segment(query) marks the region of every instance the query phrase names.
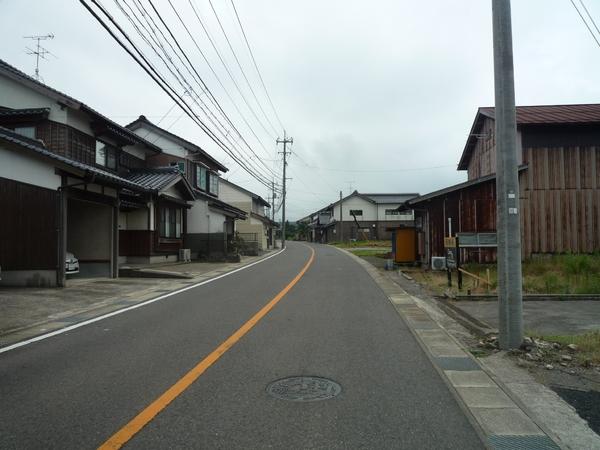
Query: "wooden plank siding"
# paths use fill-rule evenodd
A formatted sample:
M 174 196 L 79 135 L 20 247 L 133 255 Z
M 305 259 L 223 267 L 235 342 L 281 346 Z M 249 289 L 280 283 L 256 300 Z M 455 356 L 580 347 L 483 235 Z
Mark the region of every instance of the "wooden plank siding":
M 539 253 L 588 253 L 600 250 L 600 200 L 598 172 L 599 146 L 566 146 L 557 148 L 540 147 L 524 149 L 524 159 L 528 166 L 525 182 L 521 183 L 521 204 L 523 256 L 527 257 Z
M 0 223 L 0 234 L 2 241 L 0 248 L 0 265 L 3 270 L 57 270 L 58 258 L 58 235 L 59 229 L 58 206 L 58 195 L 55 191 L 11 180 L 0 178 L 0 209 L 2 216 Z
M 487 117 L 478 132 L 477 142 L 468 165 L 468 179 L 473 180 L 496 172 L 496 157 L 495 134 L 495 121 Z

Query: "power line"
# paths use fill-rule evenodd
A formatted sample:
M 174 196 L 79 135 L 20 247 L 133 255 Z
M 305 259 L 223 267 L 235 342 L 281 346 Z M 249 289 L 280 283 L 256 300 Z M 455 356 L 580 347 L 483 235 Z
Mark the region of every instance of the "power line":
M 136 8 L 143 17 L 148 27 L 145 26 L 125 0 L 124 2 L 133 14 L 135 18 L 140 25 L 146 32 L 154 43 L 164 53 L 164 58 L 160 54 L 155 47 L 142 32 L 133 19 L 122 7 L 118 0 L 114 0 L 121 11 L 131 23 L 140 36 L 154 52 L 177 81 L 190 96 L 191 100 L 199 107 L 209 120 L 217 129 L 223 137 L 233 148 L 237 147 L 236 143 L 229 140 L 229 132 L 216 116 L 212 112 L 209 107 L 196 92 L 184 75 L 181 72 L 164 46 L 155 30 L 157 30 L 164 40 L 187 70 L 187 71 L 198 84 L 198 79 L 202 82 L 201 78 L 198 73 L 196 78 L 182 59 L 159 27 L 143 6 L 138 0 L 134 0 Z M 261 161 L 266 170 L 267 175 L 259 168 L 254 168 L 263 176 L 269 177 L 273 176 L 268 167 Z M 187 56 L 160 16 L 158 17 L 165 26 L 187 60 Z M 199 84 L 204 94 L 208 95 L 208 88 Z M 247 152 L 244 152 L 246 157 L 253 159 Z M 176 75 L 169 65 L 171 65 L 177 73 Z M 203 105 L 198 104 L 199 100 Z
M 273 138 L 272 134 L 267 129 L 254 110 L 246 98 L 238 84 L 230 69 L 222 56 L 204 23 L 201 18 L 193 4 L 191 0 L 188 0 L 196 18 L 207 36 L 212 46 L 218 57 L 225 69 L 228 75 L 247 107 L 261 127 L 269 137 Z M 175 12 L 176 11 L 171 2 L 171 0 L 167 0 Z M 177 16 L 179 14 L 176 12 Z
M 264 144 L 260 139 L 244 115 L 239 108 L 229 92 L 214 69 L 212 65 L 198 44 L 198 43 L 177 11 L 170 2 L 170 5 L 178 19 L 196 48 L 211 71 L 217 81 L 248 128 L 251 133 L 267 154 L 269 154 Z M 190 2 L 192 9 L 196 15 L 205 33 L 213 45 L 212 41 L 208 32 L 205 28 L 204 25 L 198 16 L 193 4 Z M 218 108 L 225 114 L 221 107 Z M 211 94 L 213 98 L 215 97 Z
M 276 118 L 277 118 L 278 122 L 282 129 L 285 128 L 276 110 L 269 94 L 262 76 L 251 48 L 246 34 L 243 27 L 239 16 L 233 0 L 230 0 L 243 36 L 247 47 L 254 65 L 268 100 Z
M 271 127 L 273 131 L 277 134 L 277 131 L 268 117 L 265 112 L 254 91 L 236 54 L 230 41 L 219 17 L 213 5 L 212 0 L 208 0 L 211 8 L 213 12 L 225 39 L 232 54 L 255 100 L 267 122 Z
M 595 21 L 588 10 L 583 0 L 579 0 L 587 15 L 592 23 L 598 34 L 599 36 L 600 34 L 600 30 Z
M 584 23 L 586 27 L 592 36 L 599 48 L 600 46 L 600 42 L 596 36 L 583 15 L 575 3 L 574 0 L 570 0 L 573 6 Z
M 168 83 L 164 78 L 147 59 L 143 53 L 137 48 L 131 39 L 103 6 L 100 5 L 97 0 L 91 0 L 94 5 L 107 17 L 112 24 L 126 40 L 133 49 L 131 49 L 122 41 L 108 25 L 94 10 L 85 0 L 79 0 L 80 2 L 111 36 L 159 86 L 172 100 L 176 101 L 182 110 L 221 148 L 228 154 L 254 178 L 266 187 L 270 187 L 269 182 L 257 174 L 242 161 L 218 138 L 194 112 L 187 102 Z

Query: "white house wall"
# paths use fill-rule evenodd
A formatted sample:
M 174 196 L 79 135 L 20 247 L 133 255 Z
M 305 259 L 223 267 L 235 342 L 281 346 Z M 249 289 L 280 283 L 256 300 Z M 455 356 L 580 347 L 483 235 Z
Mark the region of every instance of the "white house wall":
M 49 119 L 58 122 L 67 123 L 67 108 L 62 109 L 54 99 L 50 98 L 35 90 L 6 77 L 0 75 L 0 106 L 18 109 L 33 108 L 50 108 Z
M 226 219 L 225 215 L 209 208 L 207 201 L 196 200 L 187 214 L 187 233 L 224 233 L 224 223 Z
M 343 201 L 342 213 L 343 221 L 352 221 L 355 219 L 350 214 L 350 210 L 362 210 L 363 214 L 362 216 L 356 216 L 358 221 L 364 220 L 365 221 L 377 221 L 377 205 L 369 202 L 359 197 L 352 197 Z M 334 217 L 339 221 L 339 204 L 334 207 Z
M 162 149 L 164 153 L 182 158 L 184 158 L 187 156 L 188 152 L 184 147 L 174 142 L 170 139 L 152 130 L 147 128 L 143 126 L 133 131 L 136 133 L 136 134 L 151 142 Z
M 61 185 L 61 177 L 55 173 L 54 166 L 34 155 L 29 155 L 20 151 L 18 152 L 4 148 L 0 145 L 0 177 L 55 190 Z
M 248 194 L 232 186 L 228 183 L 224 181 L 220 183 L 219 190 L 219 199 L 223 201 L 239 208 L 247 212 L 250 212 L 252 207 L 252 197 Z
M 146 158 L 146 154 L 147 154 L 142 144 L 137 143 L 139 144 L 132 145 L 128 145 L 123 147 L 123 151 L 132 155 L 140 159 L 145 160 Z

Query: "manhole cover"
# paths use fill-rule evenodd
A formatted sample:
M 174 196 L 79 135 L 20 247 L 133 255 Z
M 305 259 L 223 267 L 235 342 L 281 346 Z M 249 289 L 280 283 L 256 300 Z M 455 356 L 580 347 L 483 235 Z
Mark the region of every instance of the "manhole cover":
M 275 398 L 291 401 L 305 402 L 325 400 L 332 398 L 338 395 L 342 389 L 339 384 L 329 379 L 318 377 L 304 377 L 300 376 L 281 379 L 273 382 L 267 386 L 267 392 Z

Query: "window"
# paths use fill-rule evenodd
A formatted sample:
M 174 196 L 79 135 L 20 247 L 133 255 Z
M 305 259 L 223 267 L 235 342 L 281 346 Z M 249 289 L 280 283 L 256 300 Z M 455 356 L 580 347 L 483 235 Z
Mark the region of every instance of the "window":
M 95 160 L 96 164 L 102 166 L 115 170 L 116 168 L 117 153 L 115 148 L 101 141 L 96 140 L 96 151 Z
M 196 186 L 198 189 L 205 190 L 207 189 L 207 169 L 201 166 L 197 165 L 196 168 Z
M 219 178 L 217 174 L 211 172 L 209 175 L 209 192 L 214 195 L 218 195 L 218 184 Z
M 160 237 L 165 238 L 181 238 L 181 222 L 182 213 L 180 208 L 167 207 L 163 207 L 161 210 Z
M 361 210 L 350 210 L 349 213 L 352 216 L 361 216 L 363 215 L 363 211 Z
M 35 127 L 33 126 L 25 126 L 23 127 L 15 127 L 14 130 L 15 133 L 19 134 L 28 138 L 35 139 Z
M 174 161 L 169 164 L 174 167 L 174 166 L 178 167 L 179 171 L 183 174 L 185 173 L 185 161 Z
M 385 215 L 399 215 L 399 211 L 396 209 L 386 209 L 385 211 Z

